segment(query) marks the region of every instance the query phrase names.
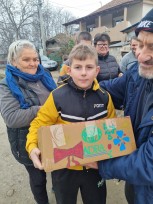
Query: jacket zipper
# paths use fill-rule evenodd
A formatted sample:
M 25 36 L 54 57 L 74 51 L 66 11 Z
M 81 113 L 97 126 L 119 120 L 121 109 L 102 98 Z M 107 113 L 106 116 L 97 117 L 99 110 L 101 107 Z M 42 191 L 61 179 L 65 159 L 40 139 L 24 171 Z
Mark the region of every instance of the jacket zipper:
M 87 106 L 86 101 L 85 101 L 84 101 L 85 107 L 84 106 L 85 112 L 85 121 L 87 121 Z M 83 94 L 83 96 L 84 100 L 86 100 L 86 89 Z
M 84 99 L 86 96 L 86 91 L 85 89 L 83 96 Z

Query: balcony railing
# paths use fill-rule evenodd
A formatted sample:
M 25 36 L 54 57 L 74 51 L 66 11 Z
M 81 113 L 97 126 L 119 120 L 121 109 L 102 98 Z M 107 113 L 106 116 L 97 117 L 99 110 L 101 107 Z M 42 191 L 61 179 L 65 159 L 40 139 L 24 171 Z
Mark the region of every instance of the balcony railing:
M 119 23 L 114 27 L 110 28 L 108 28 L 105 26 L 94 28 L 93 27 L 93 31 L 90 32 L 93 38 L 94 38 L 94 37 L 97 33 L 101 33 L 105 32 L 108 33 L 111 39 L 111 41 L 125 41 L 125 34 L 124 34 L 121 32 L 120 31 L 128 27 L 129 25 L 130 27 L 130 23 L 128 21 L 124 21 Z

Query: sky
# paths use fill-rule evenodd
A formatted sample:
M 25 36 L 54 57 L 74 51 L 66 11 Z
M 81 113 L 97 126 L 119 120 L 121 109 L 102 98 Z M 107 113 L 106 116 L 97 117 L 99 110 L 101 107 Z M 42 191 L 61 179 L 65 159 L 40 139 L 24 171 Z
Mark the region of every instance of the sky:
M 98 9 L 102 6 L 103 6 L 107 3 L 108 3 L 112 0 L 50 0 L 51 4 L 57 7 L 64 7 L 64 9 L 69 11 L 76 17 L 82 17 L 87 15 Z

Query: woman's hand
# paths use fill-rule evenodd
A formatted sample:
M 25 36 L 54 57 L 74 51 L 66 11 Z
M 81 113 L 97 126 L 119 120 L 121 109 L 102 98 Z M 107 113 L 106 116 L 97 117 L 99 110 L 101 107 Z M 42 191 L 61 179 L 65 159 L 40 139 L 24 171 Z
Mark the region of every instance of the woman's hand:
M 33 162 L 35 168 L 37 168 L 41 170 L 43 170 L 43 167 L 40 160 L 40 155 L 41 153 L 39 149 L 38 148 L 34 148 L 30 153 L 30 157 Z

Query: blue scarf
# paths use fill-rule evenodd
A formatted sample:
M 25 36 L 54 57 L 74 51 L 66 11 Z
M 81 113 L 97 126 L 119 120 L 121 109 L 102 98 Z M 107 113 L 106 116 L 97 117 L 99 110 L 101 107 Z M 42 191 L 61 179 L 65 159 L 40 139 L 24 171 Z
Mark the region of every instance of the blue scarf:
M 30 105 L 25 101 L 24 96 L 17 83 L 13 76 L 17 76 L 20 77 L 26 81 L 31 82 L 36 82 L 39 80 L 41 81 L 46 88 L 50 91 L 51 91 L 56 88 L 56 85 L 53 79 L 47 71 L 45 71 L 42 65 L 38 65 L 38 69 L 36 74 L 32 75 L 32 74 L 25 73 L 21 71 L 17 68 L 11 65 L 7 64 L 5 73 L 6 75 L 6 81 L 8 85 L 8 86 L 11 91 L 13 95 L 19 102 L 22 109 L 26 109 L 30 107 Z

